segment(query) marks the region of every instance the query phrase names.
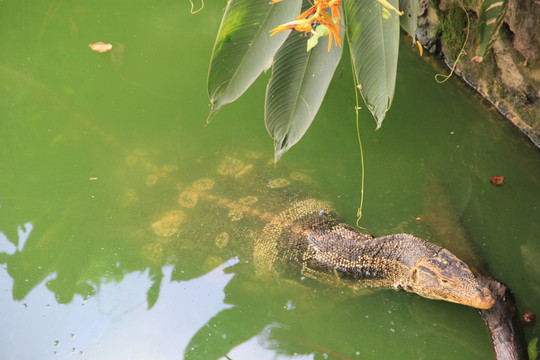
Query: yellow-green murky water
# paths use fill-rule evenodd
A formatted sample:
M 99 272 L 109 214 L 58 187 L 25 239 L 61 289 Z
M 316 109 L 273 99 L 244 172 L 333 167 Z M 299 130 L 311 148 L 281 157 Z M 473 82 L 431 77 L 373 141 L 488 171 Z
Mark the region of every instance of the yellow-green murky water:
M 67 1 L 1 2 L 0 99 L 0 359 L 24 359 L 338 359 L 493 359 L 488 333 L 475 310 L 395 291 L 383 291 L 352 297 L 316 285 L 307 288 L 280 281 L 262 287 L 250 280 L 251 268 L 244 263 L 245 249 L 231 249 L 227 258 L 192 251 L 196 238 L 174 238 L 175 224 L 183 219 L 177 211 L 180 187 L 213 171 L 197 160 L 203 157 L 222 157 L 240 147 L 272 160 L 272 143 L 263 125 L 264 81 L 259 81 L 238 103 L 226 107 L 208 127 L 202 127 L 209 109 L 205 86 L 208 62 L 225 1 L 210 2 L 198 15 L 189 15 L 190 2 L 182 1 L 94 1 L 76 4 Z M 520 311 L 540 311 L 540 157 L 537 149 L 478 97 L 455 80 L 439 86 L 433 80 L 433 69 L 402 42 L 396 99 L 380 131 L 364 109 L 360 121 L 366 161 L 365 206 L 361 225 L 375 235 L 404 231 L 437 241 L 423 222 L 430 216 L 444 226 L 458 218 L 490 273 L 513 288 Z M 339 67 L 325 103 L 306 137 L 281 160 L 278 168 L 300 169 L 309 174 L 324 197 L 331 200 L 346 220 L 353 224 L 359 200 L 360 168 L 354 124 L 354 95 L 348 64 Z M 91 52 L 88 42 L 109 41 L 114 47 L 110 53 Z M 495 175 L 504 175 L 508 182 L 498 189 L 488 182 Z M 159 230 L 151 227 L 166 214 L 170 217 Z M 432 206 L 438 197 L 449 199 L 444 206 Z M 538 335 L 537 328 L 527 330 L 528 339 Z

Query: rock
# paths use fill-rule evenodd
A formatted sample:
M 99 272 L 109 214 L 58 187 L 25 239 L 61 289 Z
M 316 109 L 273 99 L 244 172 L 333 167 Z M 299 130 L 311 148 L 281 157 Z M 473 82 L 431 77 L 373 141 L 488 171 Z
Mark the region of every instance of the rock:
M 418 25 L 416 35 L 417 39 L 422 45 L 426 49 L 431 53 L 437 53 L 438 34 L 438 30 L 440 26 L 440 22 L 436 13 L 434 9 L 430 5 L 429 0 L 419 0 Z
M 488 100 L 508 119 L 527 135 L 536 146 L 540 147 L 540 2 L 536 0 L 509 0 L 508 9 L 499 35 L 494 42 L 492 50 L 482 58 L 475 56 L 476 42 L 476 24 L 481 6 L 481 1 L 474 5 L 466 5 L 471 21 L 469 40 L 465 47 L 465 54 L 459 60 L 456 73 Z M 443 29 L 440 19 L 448 22 L 454 0 L 441 0 L 438 7 L 434 9 L 430 0 L 420 0 L 417 36 L 421 44 L 430 52 L 441 54 L 448 66 L 453 64 L 452 50 L 442 41 L 443 35 L 439 29 Z
M 518 52 L 526 59 L 529 64 L 535 64 L 540 58 L 540 2 L 532 0 L 510 0 L 508 6 L 505 21 L 513 35 L 513 47 Z

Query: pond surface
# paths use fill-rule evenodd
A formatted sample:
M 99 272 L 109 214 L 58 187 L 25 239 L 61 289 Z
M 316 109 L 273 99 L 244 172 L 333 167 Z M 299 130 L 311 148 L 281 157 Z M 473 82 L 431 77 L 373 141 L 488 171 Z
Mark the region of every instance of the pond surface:
M 236 103 L 224 108 L 208 128 L 203 126 L 209 107 L 205 87 L 208 63 L 225 1 L 209 2 L 202 12 L 191 16 L 189 1 L 93 1 L 78 5 L 68 1 L 29 2 L 21 1 L 0 4 L 2 47 L 0 61 L 0 296 L 0 359 L 382 359 L 493 358 L 489 335 L 475 309 L 388 290 L 352 296 L 342 289 L 313 284 L 306 286 L 283 279 L 265 283 L 252 279 L 249 239 L 233 235 L 235 245 L 222 252 L 204 244 L 204 234 L 228 214 L 206 213 L 183 219 L 181 193 L 199 178 L 215 178 L 217 164 L 241 149 L 263 163 L 273 158 L 272 143 L 263 126 L 263 104 L 266 75 Z M 364 108 L 360 120 L 366 167 L 363 231 L 378 235 L 405 231 L 463 252 L 513 289 L 520 311 L 540 312 L 540 154 L 518 131 L 455 78 L 440 86 L 433 81 L 434 66 L 402 41 L 396 98 L 383 126 L 379 131 Z M 311 179 L 299 191 L 331 201 L 347 223 L 354 224 L 360 196 L 360 161 L 354 121 L 354 92 L 347 60 L 339 66 L 327 97 L 310 131 L 268 174 L 301 171 Z M 111 42 L 113 51 L 101 54 L 89 50 L 88 42 Z M 503 174 L 508 180 L 502 188 L 490 185 L 490 177 Z M 468 238 L 476 255 L 453 242 L 454 238 Z M 179 235 L 178 222 L 190 227 L 192 236 Z M 248 196 L 246 189 L 238 185 L 229 196 Z M 526 331 L 527 340 L 539 335 L 536 327 Z

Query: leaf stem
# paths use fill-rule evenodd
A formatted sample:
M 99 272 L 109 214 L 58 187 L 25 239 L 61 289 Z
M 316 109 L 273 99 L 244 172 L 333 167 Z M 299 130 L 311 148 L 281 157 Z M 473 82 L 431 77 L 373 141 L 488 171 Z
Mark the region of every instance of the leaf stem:
M 362 217 L 362 213 L 364 196 L 364 187 L 365 169 L 364 162 L 363 149 L 360 132 L 359 125 L 359 108 L 360 110 L 358 92 L 360 91 L 356 75 L 353 58 L 351 53 L 350 57 L 351 63 L 351 67 L 353 74 L 354 87 L 355 95 L 355 118 L 356 130 L 359 148 L 360 153 L 361 169 L 361 178 L 360 199 L 360 203 L 357 212 L 356 226 L 360 227 L 359 223 Z
M 201 5 L 199 9 L 194 11 L 194 4 L 192 0 L 189 0 L 191 5 L 191 9 L 190 12 L 191 14 L 195 14 L 203 10 L 205 6 L 204 0 L 201 0 Z

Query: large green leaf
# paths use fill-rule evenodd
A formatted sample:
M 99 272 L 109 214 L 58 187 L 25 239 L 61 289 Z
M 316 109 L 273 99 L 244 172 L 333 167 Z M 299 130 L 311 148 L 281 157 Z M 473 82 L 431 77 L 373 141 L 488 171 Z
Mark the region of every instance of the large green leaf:
M 307 37 L 293 31 L 289 36 L 281 49 L 277 52 L 272 70 L 272 76 L 267 87 L 265 106 L 265 124 L 270 135 L 274 138 L 275 146 L 275 161 L 277 162 L 284 153 L 300 140 L 311 124 L 318 111 L 342 54 L 342 48 L 334 45 L 328 53 L 328 36 L 321 37 L 316 46 L 307 52 Z
M 394 93 L 397 68 L 399 41 L 399 17 L 396 12 L 388 9 L 375 0 L 343 0 L 347 35 L 356 78 L 363 98 L 376 121 L 378 129 L 381 125 L 384 117 L 391 104 Z M 388 0 L 390 4 L 397 8 L 397 0 Z
M 212 105 L 209 116 L 210 120 L 222 106 L 234 101 L 245 92 L 262 71 L 270 66 L 273 56 L 286 39 L 288 31 L 270 37 L 270 30 L 293 19 L 300 12 L 301 0 L 287 0 L 271 6 L 267 0 L 229 0 L 217 36 L 212 55 L 208 78 L 208 95 Z
M 485 0 L 482 5 L 477 24 L 477 39 L 476 56 L 474 59 L 480 62 L 491 47 L 505 16 L 508 3 L 508 0 Z
M 400 25 L 408 34 L 412 36 L 413 42 L 414 44 L 416 40 L 415 34 L 417 27 L 417 23 L 419 0 L 400 0 L 399 2 L 400 10 L 405 13 L 400 17 Z

